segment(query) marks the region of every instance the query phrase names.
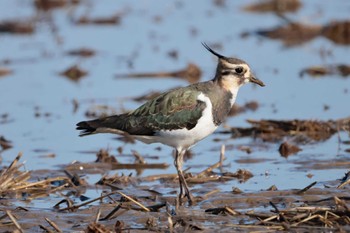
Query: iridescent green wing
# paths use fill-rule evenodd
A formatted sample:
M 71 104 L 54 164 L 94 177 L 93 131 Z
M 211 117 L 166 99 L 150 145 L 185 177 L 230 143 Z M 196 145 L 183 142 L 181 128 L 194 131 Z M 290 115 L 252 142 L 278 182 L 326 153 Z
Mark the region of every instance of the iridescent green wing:
M 129 132 L 130 134 L 141 135 L 151 135 L 160 130 L 172 130 L 185 128 L 192 129 L 197 123 L 197 122 L 202 115 L 202 113 L 206 106 L 204 102 L 197 100 L 198 95 L 202 93 L 195 88 L 188 87 L 186 88 L 180 88 L 165 93 L 151 100 L 130 113 L 124 115 L 125 118 L 122 130 Z

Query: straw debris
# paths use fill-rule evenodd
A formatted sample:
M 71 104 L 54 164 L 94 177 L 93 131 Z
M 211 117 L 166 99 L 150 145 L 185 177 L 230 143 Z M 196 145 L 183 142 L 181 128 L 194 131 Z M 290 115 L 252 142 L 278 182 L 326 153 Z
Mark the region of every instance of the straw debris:
M 324 121 L 318 120 L 258 120 L 247 120 L 253 127 L 243 128 L 232 128 L 230 132 L 232 133 L 234 137 L 245 137 L 252 136 L 250 137 L 260 138 L 265 141 L 273 142 L 280 141 L 286 137 L 297 137 L 301 140 L 306 143 L 312 141 L 324 141 L 328 139 L 337 132 L 341 130 L 348 130 L 350 126 L 350 117 L 341 119 Z M 229 133 L 225 131 L 224 133 Z
M 0 176 L 0 194 L 2 197 L 20 194 L 21 195 L 25 194 L 28 198 L 32 199 L 48 195 L 57 191 L 65 186 L 69 185 L 71 183 L 67 177 L 60 177 L 48 178 L 43 180 L 37 181 L 31 181 L 31 171 L 21 171 L 20 168 L 24 165 L 18 161 L 22 158 L 22 153 L 19 153 L 17 156 L 9 166 L 1 171 Z M 63 185 L 57 187 L 52 184 L 54 182 L 58 182 Z

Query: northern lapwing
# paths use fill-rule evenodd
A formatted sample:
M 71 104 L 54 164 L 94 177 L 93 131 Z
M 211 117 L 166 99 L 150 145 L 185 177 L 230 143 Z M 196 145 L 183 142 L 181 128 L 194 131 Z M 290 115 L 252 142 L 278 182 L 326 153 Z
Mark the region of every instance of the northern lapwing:
M 146 143 L 161 143 L 175 148 L 175 157 L 174 164 L 177 170 L 180 187 L 179 195 L 180 199 L 187 197 L 191 204 L 193 199 L 183 174 L 182 168 L 183 162 L 183 157 L 186 151 L 198 142 L 214 132 L 217 128 L 225 119 L 229 113 L 235 101 L 239 88 L 246 83 L 251 82 L 264 87 L 264 83 L 255 77 L 251 71 L 249 65 L 242 60 L 236 58 L 226 57 L 216 52 L 206 44 L 202 43 L 207 50 L 219 58 L 215 76 L 212 80 L 193 84 L 186 87 L 177 88 L 163 93 L 132 111 L 123 114 L 106 117 L 89 121 L 82 121 L 77 124 L 77 130 L 82 130 L 80 136 L 101 133 L 127 134 L 131 135 L 136 139 Z

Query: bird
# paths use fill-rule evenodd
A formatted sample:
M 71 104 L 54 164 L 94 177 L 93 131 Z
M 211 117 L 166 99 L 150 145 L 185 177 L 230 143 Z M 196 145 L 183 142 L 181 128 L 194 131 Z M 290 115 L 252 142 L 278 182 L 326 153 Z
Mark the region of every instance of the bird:
M 218 58 L 215 76 L 212 80 L 197 83 L 184 87 L 176 88 L 163 93 L 155 97 L 134 110 L 125 113 L 77 123 L 76 129 L 81 130 L 79 136 L 84 136 L 101 133 L 109 133 L 123 135 L 130 135 L 136 139 L 147 144 L 154 143 L 160 143 L 174 148 L 175 152 L 174 164 L 177 171 L 180 189 L 178 197 L 181 201 L 186 198 L 191 205 L 195 201 L 191 193 L 182 170 L 184 153 L 198 142 L 214 132 L 225 119 L 228 115 L 236 99 L 240 87 L 247 83 L 254 83 L 260 86 L 266 85 L 254 75 L 249 65 L 243 60 L 236 58 L 223 56 L 209 47 L 206 43 L 201 42 L 205 49 Z

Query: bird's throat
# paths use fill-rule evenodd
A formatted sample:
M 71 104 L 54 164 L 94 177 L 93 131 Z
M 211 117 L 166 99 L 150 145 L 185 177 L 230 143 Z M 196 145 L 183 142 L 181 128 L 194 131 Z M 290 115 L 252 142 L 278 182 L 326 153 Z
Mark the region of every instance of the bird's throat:
M 239 83 L 239 80 L 237 79 L 234 80 L 230 79 L 221 79 L 220 82 L 220 87 L 226 91 L 224 92 L 230 92 L 232 95 L 230 99 L 231 104 L 231 108 L 234 103 L 236 99 L 237 94 L 239 89 L 243 84 L 244 83 Z
M 243 82 L 236 78 L 235 79 L 229 78 L 224 78 L 219 81 L 219 83 L 220 87 L 224 89 L 226 91 L 228 91 L 232 93 L 237 93 L 239 88 L 244 84 Z

